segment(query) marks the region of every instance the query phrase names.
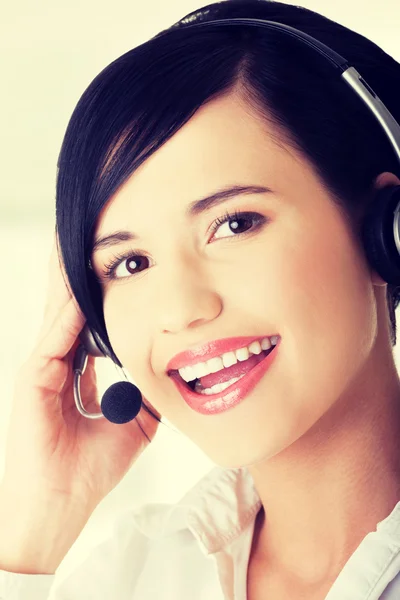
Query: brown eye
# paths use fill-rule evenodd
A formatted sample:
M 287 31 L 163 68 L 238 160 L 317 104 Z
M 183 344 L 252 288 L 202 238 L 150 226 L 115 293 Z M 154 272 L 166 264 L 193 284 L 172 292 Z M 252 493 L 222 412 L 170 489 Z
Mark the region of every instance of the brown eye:
M 132 252 L 117 256 L 116 255 L 111 262 L 104 267 L 104 277 L 107 279 L 123 279 L 136 274 L 144 270 L 148 267 L 149 259 L 145 256 L 133 254 Z
M 134 257 L 136 258 L 131 258 L 126 260 L 125 263 L 129 272 L 133 274 L 138 271 L 140 271 L 144 269 L 146 265 L 145 264 L 145 263 L 147 259 L 144 257 Z
M 235 212 L 234 214 L 228 213 L 215 221 L 212 228 L 213 232 L 213 239 L 220 239 L 246 233 L 247 231 L 259 229 L 267 220 L 264 216 L 254 212 Z M 215 235 L 215 232 L 221 230 L 228 235 Z M 234 235 L 229 235 L 230 232 Z
M 133 257 L 129 257 L 117 264 L 114 270 L 114 277 L 118 279 L 124 277 L 123 272 L 125 268 L 129 274 L 133 275 L 144 270 L 148 266 L 147 264 L 148 260 L 147 257 L 139 256 L 135 256 Z M 118 271 L 120 271 L 121 277 L 118 276 Z

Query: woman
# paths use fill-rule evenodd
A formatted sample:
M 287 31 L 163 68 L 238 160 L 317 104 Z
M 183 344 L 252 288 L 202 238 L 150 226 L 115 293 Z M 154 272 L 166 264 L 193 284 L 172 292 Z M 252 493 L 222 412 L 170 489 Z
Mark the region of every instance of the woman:
M 246 26 L 189 28 L 195 22 L 244 16 L 286 23 L 313 36 L 343 55 L 365 78 L 398 121 L 400 65 L 368 39 L 306 9 L 263 0 L 233 1 L 208 5 L 113 62 L 97 76 L 81 98 L 70 120 L 60 154 L 57 187 L 57 233 L 70 292 L 64 288 L 54 249 L 53 265 L 60 298 L 50 298 L 41 338 L 17 379 L 1 499 L 3 520 L 0 562 L 4 598 L 78 599 L 85 588 L 85 597 L 226 599 L 295 598 L 322 600 L 397 598 L 400 593 L 400 538 L 396 527 L 400 512 L 400 469 L 398 451 L 400 428 L 400 386 L 393 355 L 399 287 L 386 281 L 369 263 L 362 237 L 363 218 L 381 189 L 400 185 L 400 166 L 386 136 L 369 111 L 318 53 L 281 32 Z M 99 502 L 115 487 L 155 435 L 161 415 L 174 424 L 215 462 L 217 466 L 174 507 L 148 505 L 121 517 L 113 538 L 100 546 L 77 571 L 57 588 L 53 574 Z M 75 409 L 72 391 L 72 361 L 84 321 L 100 335 L 118 365 L 127 369 L 143 395 L 144 405 L 137 418 L 123 425 L 83 419 Z M 95 360 L 91 357 L 81 385 L 86 408 L 96 404 Z M 22 435 L 28 454 L 16 453 Z M 18 505 L 19 525 L 8 515 Z

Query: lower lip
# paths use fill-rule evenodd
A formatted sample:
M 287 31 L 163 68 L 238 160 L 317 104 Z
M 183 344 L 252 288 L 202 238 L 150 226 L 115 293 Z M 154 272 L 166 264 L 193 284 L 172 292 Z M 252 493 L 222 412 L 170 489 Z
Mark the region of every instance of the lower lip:
M 260 362 L 238 381 L 219 393 L 208 395 L 199 394 L 194 392 L 184 384 L 179 376 L 171 376 L 174 382 L 186 403 L 195 411 L 201 414 L 208 415 L 217 414 L 223 412 L 232 408 L 241 402 L 254 388 L 266 372 L 274 360 L 276 356 L 281 340 L 279 339 L 273 350 Z

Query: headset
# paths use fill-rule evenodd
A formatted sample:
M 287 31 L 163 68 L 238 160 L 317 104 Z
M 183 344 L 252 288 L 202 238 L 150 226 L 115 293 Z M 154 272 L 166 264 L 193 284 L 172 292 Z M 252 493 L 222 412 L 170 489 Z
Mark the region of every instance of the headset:
M 346 59 L 323 43 L 309 35 L 290 26 L 269 20 L 246 18 L 233 18 L 193 23 L 186 26 L 190 28 L 244 25 L 279 31 L 299 40 L 323 56 L 364 103 L 379 122 L 394 149 L 397 158 L 400 163 L 400 126 L 370 86 L 355 68 L 349 65 Z M 400 186 L 391 185 L 376 191 L 376 198 L 364 218 L 362 228 L 363 245 L 371 267 L 389 284 L 400 284 Z M 85 410 L 81 400 L 79 386 L 80 378 L 86 367 L 88 355 L 113 358 L 97 333 L 85 325 L 79 336 L 81 343 L 74 357 L 74 396 L 77 409 L 85 417 L 95 419 L 104 417 L 114 423 L 125 423 L 135 418 L 140 410 L 142 402 L 141 394 L 137 387 L 126 381 L 113 384 L 103 395 L 100 413 L 90 413 Z

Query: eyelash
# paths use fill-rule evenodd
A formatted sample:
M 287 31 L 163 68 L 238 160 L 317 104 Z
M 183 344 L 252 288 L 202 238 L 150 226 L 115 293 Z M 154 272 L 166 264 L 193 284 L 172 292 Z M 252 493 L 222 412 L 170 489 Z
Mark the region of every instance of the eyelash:
M 227 212 L 222 216 L 215 220 L 211 228 L 211 233 L 214 234 L 217 229 L 226 222 L 238 220 L 242 218 L 251 218 L 257 224 L 249 230 L 228 237 L 237 237 L 241 235 L 246 235 L 249 231 L 253 232 L 261 227 L 267 220 L 267 218 L 255 212 L 245 212 L 235 211 L 233 212 Z M 135 250 L 131 250 L 118 254 L 117 253 L 109 263 L 104 265 L 102 277 L 98 278 L 101 282 L 101 279 L 119 279 L 115 277 L 115 272 L 118 266 L 125 260 L 129 258 L 135 259 L 138 256 L 142 257 L 146 255 L 135 254 Z M 134 272 L 131 276 L 135 275 Z M 126 279 L 124 276 L 122 279 Z

